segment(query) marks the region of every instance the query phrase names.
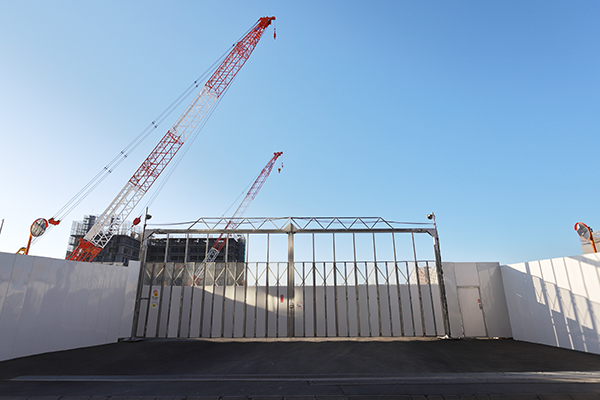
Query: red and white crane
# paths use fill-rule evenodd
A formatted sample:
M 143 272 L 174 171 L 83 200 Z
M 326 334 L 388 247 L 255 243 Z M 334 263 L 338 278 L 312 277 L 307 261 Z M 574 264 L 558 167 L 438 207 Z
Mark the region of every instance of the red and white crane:
M 276 161 L 284 152 L 275 152 L 272 158 L 263 169 L 247 193 L 245 197 L 226 226 L 225 230 L 237 228 L 242 221 L 243 216 L 270 174 Z M 214 261 L 224 246 L 230 234 L 224 232 L 219 237 L 209 251 L 203 263 Z
M 126 219 L 174 157 L 185 141 L 209 114 L 213 107 L 250 56 L 268 26 L 274 21 L 276 17 L 262 17 L 233 48 L 206 83 L 203 89 L 195 98 L 172 127 L 168 131 L 109 206 L 97 219 L 95 224 L 92 228 L 79 243 L 77 247 L 66 259 L 80 261 L 92 261 L 118 231 Z

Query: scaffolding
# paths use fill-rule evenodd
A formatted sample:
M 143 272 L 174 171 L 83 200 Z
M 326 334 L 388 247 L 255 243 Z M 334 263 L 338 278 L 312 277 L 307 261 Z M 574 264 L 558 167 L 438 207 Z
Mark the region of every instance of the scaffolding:
M 98 216 L 94 215 L 85 215 L 83 221 L 73 221 L 70 234 L 66 256 L 68 257 L 69 254 L 77 248 L 80 240 L 89 232 L 96 222 Z M 126 237 L 134 240 L 129 243 L 128 247 L 136 248 L 139 252 L 139 243 L 141 240 L 141 229 L 136 226 L 132 226 L 131 221 L 125 221 L 125 223 L 116 228 L 116 232 L 114 238 L 111 242 L 115 245 L 124 242 Z M 108 248 L 112 246 L 107 245 L 107 251 L 115 254 L 119 252 Z M 139 257 L 131 257 L 131 259 L 136 259 Z M 131 253 L 133 249 L 129 249 Z

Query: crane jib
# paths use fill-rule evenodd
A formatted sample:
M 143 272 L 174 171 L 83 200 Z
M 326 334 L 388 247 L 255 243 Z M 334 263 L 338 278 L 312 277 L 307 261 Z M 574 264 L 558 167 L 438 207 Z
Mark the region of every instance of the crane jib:
M 206 83 L 201 93 L 197 95 L 175 124 L 165 135 L 104 212 L 97 218 L 96 223 L 76 248 L 67 258 L 78 261 L 91 261 L 116 233 L 143 196 L 150 188 L 174 157 L 185 141 L 197 127 L 202 126 L 201 122 L 211 114 L 212 107 L 217 104 L 218 97 L 225 92 L 228 86 L 245 63 L 253 51 L 265 30 L 276 17 L 261 17 L 258 22 L 233 48 Z

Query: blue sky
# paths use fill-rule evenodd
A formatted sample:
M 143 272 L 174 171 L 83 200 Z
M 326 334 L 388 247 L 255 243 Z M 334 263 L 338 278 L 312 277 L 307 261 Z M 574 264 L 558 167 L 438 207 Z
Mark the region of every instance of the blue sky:
M 581 254 L 581 248 L 573 226 L 578 220 L 600 229 L 595 201 L 599 196 L 595 167 L 600 116 L 600 2 L 520 1 L 316 1 L 288 2 L 282 1 L 66 2 L 25 1 L 4 3 L 0 15 L 0 142 L 2 150 L 0 218 L 5 220 L 0 237 L 0 251 L 13 252 L 26 244 L 30 222 L 39 217 L 49 218 L 262 16 L 276 16 L 277 40 L 269 29 L 152 207 L 153 222 L 175 222 L 222 215 L 260 171 L 275 151 L 283 151 L 284 171 L 271 176 L 248 211 L 247 216 L 379 216 L 394 221 L 426 222 L 425 215 L 433 210 L 437 215 L 443 259 L 450 261 L 496 261 L 507 263 Z M 174 121 L 174 114 L 59 226 L 36 244 L 31 253 L 63 258 L 72 220 L 102 212 Z

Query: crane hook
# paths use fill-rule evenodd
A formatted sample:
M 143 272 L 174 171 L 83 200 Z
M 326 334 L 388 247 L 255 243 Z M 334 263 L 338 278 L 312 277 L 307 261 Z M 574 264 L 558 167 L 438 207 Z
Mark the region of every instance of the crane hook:
M 273 37 L 275 41 L 276 38 L 276 29 L 274 26 L 274 32 Z

